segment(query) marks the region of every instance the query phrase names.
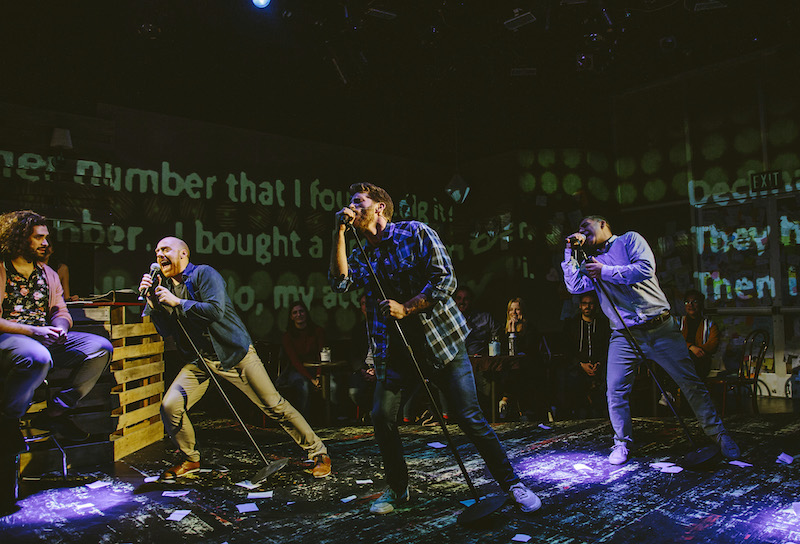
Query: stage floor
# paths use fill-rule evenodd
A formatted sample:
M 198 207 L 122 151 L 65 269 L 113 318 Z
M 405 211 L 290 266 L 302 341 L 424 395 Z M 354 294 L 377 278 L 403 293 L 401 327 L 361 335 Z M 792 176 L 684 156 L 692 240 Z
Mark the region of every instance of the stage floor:
M 781 454 L 800 454 L 800 417 L 787 413 L 728 417 L 725 423 L 742 449 L 742 460 L 752 465 L 741 467 L 718 461 L 707 471 L 663 472 L 649 465 L 658 462 L 677 462 L 690 448 L 672 419 L 634 419 L 638 447 L 627 464 L 613 467 L 606 460 L 610 445 L 610 425 L 604 420 L 561 421 L 546 429 L 534 423 L 504 423 L 495 427 L 520 477 L 543 499 L 540 511 L 524 515 L 509 504 L 473 527 L 457 525 L 456 518 L 471 495 L 449 451 L 428 445 L 444 440 L 438 427 L 404 426 L 402 431 L 411 479 L 412 500 L 408 506 L 384 516 L 370 515 L 369 506 L 384 488 L 381 464 L 370 426 L 317 429 L 333 456 L 333 475 L 318 481 L 305 473 L 301 452 L 279 428 L 251 428 L 269 459 L 290 458 L 289 465 L 252 491 L 235 484 L 253 476 L 264 465 L 242 431 L 230 420 L 205 420 L 198 413 L 194 415 L 207 471 L 172 484 L 145 483 L 145 477 L 157 475 L 174 461 L 171 445 L 166 439 L 101 470 L 79 472 L 65 485 L 53 477 L 21 483 L 20 511 L 0 518 L 0 541 L 4 544 L 40 542 L 61 543 L 191 542 L 196 543 L 420 543 L 512 542 L 516 535 L 528 535 L 533 543 L 656 543 L 695 542 L 800 543 L 800 455 L 792 465 L 775 462 Z M 454 424 L 449 427 L 480 494 L 500 493 L 478 456 Z M 270 498 L 247 498 L 251 492 L 273 492 Z M 189 512 L 178 522 L 168 518 L 181 509 Z M 241 505 L 254 505 L 255 512 L 240 512 Z M 699 437 L 699 429 L 690 421 L 692 432 Z

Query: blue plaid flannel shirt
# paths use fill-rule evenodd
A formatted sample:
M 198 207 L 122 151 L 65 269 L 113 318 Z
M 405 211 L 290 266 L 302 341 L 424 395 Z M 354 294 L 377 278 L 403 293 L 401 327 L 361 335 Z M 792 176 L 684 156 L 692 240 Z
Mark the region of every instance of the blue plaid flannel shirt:
M 452 299 L 457 283 L 450 257 L 435 230 L 418 221 L 406 221 L 395 223 L 388 223 L 383 238 L 376 248 L 367 243 L 365 250 L 389 297 L 403 303 L 422 293 L 435 302 L 433 306 L 418 314 L 427 343 L 436 359 L 432 362 L 437 369 L 452 361 L 463 348 L 465 339 L 470 330 L 465 319 Z M 348 258 L 349 271 L 346 277 L 331 277 L 331 285 L 334 291 L 343 292 L 353 289 L 366 288 L 366 306 L 370 332 L 375 344 L 376 377 L 384 381 L 388 348 L 390 319 L 378 313 L 378 303 L 381 299 L 380 292 L 371 279 L 369 269 L 360 250 L 356 247 Z

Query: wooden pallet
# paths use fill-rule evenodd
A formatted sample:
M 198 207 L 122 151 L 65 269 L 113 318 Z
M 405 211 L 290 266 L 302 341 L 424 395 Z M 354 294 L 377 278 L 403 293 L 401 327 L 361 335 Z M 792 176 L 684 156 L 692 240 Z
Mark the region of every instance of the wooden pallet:
M 70 467 L 90 466 L 115 461 L 163 438 L 164 432 L 159 410 L 164 391 L 164 375 L 163 342 L 149 318 L 140 316 L 141 305 L 108 303 L 69 307 L 74 321 L 73 330 L 101 335 L 111 340 L 114 348 L 111 364 L 93 389 L 76 407 L 75 423 L 92 434 L 89 443 L 66 446 Z M 55 456 L 45 441 L 21 458 L 21 472 L 45 472 Z M 30 406 L 29 417 L 47 406 L 43 399 Z M 50 386 L 59 387 L 59 376 L 53 374 Z M 27 433 L 35 435 L 38 430 L 25 428 Z

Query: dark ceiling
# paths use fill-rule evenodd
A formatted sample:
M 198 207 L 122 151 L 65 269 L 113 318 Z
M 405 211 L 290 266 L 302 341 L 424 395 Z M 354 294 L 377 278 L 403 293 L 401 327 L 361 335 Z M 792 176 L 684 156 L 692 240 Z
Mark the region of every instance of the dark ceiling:
M 0 31 L 3 65 L 0 101 L 92 115 L 100 102 L 436 161 L 466 160 L 512 148 L 568 138 L 575 144 L 606 129 L 610 94 L 762 50 L 796 51 L 800 31 L 798 0 L 625 0 L 497 0 L 492 2 L 436 0 L 275 0 L 265 9 L 256 9 L 249 0 L 35 0 L 4 2 Z M 507 28 L 513 18 L 532 21 L 514 30 Z

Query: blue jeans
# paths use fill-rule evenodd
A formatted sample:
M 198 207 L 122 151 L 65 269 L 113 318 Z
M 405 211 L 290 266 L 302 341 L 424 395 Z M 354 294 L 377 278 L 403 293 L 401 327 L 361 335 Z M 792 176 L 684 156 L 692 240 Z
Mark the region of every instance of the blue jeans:
M 455 419 L 464 433 L 476 447 L 494 478 L 505 492 L 519 481 L 498 438 L 482 413 L 477 398 L 471 363 L 463 348 L 458 356 L 441 370 L 434 372 L 429 370 L 428 378 L 432 380 L 444 394 L 448 403 L 450 417 Z M 387 368 L 387 379 L 376 384 L 372 414 L 376 440 L 382 457 L 388 485 L 396 492 L 402 493 L 408 485 L 408 475 L 397 423 L 403 389 L 419 379 L 413 366 L 389 364 Z
M 690 358 L 686 343 L 675 322 L 670 319 L 650 330 L 631 328 L 632 333 L 648 360 L 652 360 L 662 367 L 679 386 L 694 412 L 703 431 L 709 436 L 713 436 L 725 430 L 705 385 L 696 373 L 694 365 Z M 611 335 L 609 347 L 607 375 L 607 396 L 610 420 L 615 434 L 615 444 L 627 444 L 632 442 L 632 425 L 629 399 L 637 365 L 642 361 L 630 344 L 623 331 L 614 330 Z
M 113 347 L 107 339 L 93 334 L 69 331 L 64 343 L 46 347 L 34 338 L 19 334 L 0 334 L 0 379 L 3 384 L 3 390 L 0 396 L 0 415 L 11 418 L 19 418 L 25 414 L 32 400 L 35 389 L 42 383 L 51 368 L 71 368 L 70 386 L 54 394 L 52 401 L 64 408 L 73 408 L 85 395 L 89 393 L 110 361 Z

